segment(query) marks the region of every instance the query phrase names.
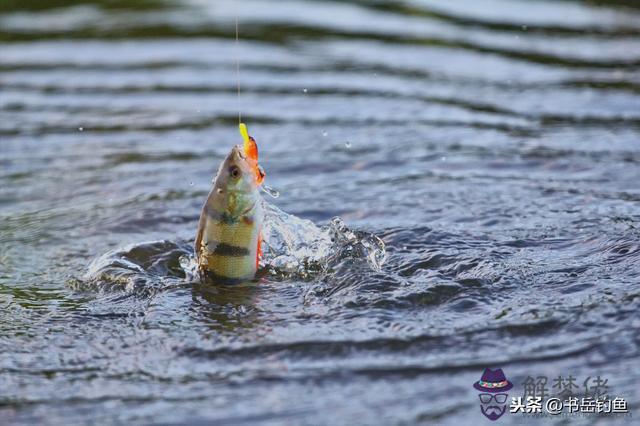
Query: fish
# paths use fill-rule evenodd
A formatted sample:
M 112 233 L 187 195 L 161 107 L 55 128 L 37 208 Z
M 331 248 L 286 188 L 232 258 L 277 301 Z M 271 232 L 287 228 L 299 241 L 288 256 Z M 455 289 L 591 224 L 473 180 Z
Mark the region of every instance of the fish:
M 258 151 L 256 141 L 249 136 L 245 126 L 241 124 L 240 128 L 244 141 L 244 146 L 235 145 L 220 166 L 213 182 L 213 186 L 202 208 L 195 241 L 196 259 L 201 276 L 207 281 L 223 284 L 234 284 L 254 279 L 258 270 L 262 253 L 262 226 L 264 219 L 264 212 L 262 198 L 259 192 L 266 173 L 258 163 Z

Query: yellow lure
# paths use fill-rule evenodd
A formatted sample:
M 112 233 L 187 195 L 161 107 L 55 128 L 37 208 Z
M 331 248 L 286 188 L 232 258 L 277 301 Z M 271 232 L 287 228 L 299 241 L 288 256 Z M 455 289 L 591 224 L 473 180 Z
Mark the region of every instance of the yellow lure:
M 250 139 L 247 127 L 244 123 L 240 123 L 239 126 L 239 131 L 244 143 L 244 148 L 246 152 L 250 143 Z

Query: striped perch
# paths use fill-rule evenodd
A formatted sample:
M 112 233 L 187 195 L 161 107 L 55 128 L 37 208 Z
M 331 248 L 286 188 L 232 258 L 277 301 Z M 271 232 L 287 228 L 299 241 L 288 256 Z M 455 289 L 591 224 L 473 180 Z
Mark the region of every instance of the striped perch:
M 201 212 L 198 231 L 195 243 L 196 255 L 201 274 L 206 280 L 221 284 L 234 284 L 254 278 L 260 257 L 261 229 L 263 217 L 262 200 L 259 193 L 259 187 L 265 174 L 257 164 L 257 147 L 255 153 L 255 159 L 247 155 L 240 146 L 235 146 L 220 167 L 211 190 Z

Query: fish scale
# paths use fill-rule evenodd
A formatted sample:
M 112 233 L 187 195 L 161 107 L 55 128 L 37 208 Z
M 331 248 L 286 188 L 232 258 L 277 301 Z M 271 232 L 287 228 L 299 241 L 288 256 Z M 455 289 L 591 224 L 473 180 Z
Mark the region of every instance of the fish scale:
M 251 212 L 251 216 L 247 215 L 232 223 L 225 220 L 213 220 L 209 217 L 203 230 L 205 237 L 201 244 L 199 263 L 202 268 L 220 277 L 236 279 L 252 278 L 255 273 L 256 260 L 258 253 L 258 242 L 260 231 L 256 224 L 255 217 L 261 215 L 260 207 L 256 206 Z M 225 249 L 220 250 L 221 246 Z
M 203 277 L 218 283 L 232 283 L 253 279 L 259 265 L 263 211 L 259 188 L 265 175 L 257 163 L 258 152 L 255 140 L 249 136 L 245 126 L 241 125 L 240 130 L 244 140 L 244 147 L 234 146 L 220 166 L 212 188 L 202 209 L 195 245 L 198 265 Z

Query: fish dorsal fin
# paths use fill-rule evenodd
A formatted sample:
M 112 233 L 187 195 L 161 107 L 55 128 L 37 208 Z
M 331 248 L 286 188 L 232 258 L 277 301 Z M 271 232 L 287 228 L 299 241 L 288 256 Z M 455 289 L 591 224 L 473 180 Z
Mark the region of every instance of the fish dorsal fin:
M 244 152 L 248 159 L 254 163 L 256 181 L 258 185 L 261 185 L 265 177 L 265 173 L 263 169 L 259 166 L 258 161 L 258 148 L 255 139 L 250 136 L 247 127 L 242 121 L 239 125 L 239 129 L 241 136 L 243 140 L 243 148 Z

